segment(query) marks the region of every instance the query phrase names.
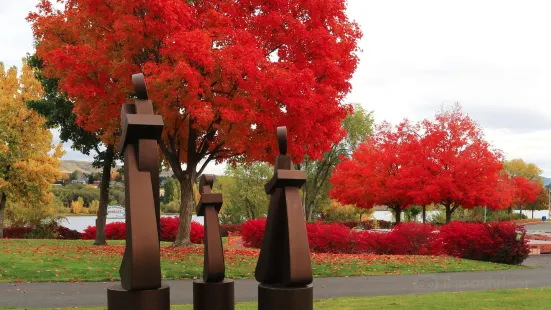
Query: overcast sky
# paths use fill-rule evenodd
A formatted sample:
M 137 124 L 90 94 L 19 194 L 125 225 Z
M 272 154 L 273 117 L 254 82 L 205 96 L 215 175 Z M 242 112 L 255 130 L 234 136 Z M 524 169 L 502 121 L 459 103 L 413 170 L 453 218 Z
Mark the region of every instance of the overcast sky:
M 353 90 L 346 100 L 361 103 L 366 109 L 374 111 L 377 122 L 386 120 L 394 124 L 405 118 L 415 121 L 433 117 L 435 111 L 456 101 L 460 102 L 467 113 L 482 125 L 489 141 L 504 152 L 509 159 L 520 158 L 538 164 L 544 171 L 544 175 L 551 176 L 551 79 L 551 20 L 549 16 L 551 1 L 491 1 L 487 0 L 469 1 L 436 1 L 348 0 L 349 16 L 359 23 L 363 32 L 361 60 L 353 79 Z M 28 11 L 32 10 L 37 0 L 1 0 L 0 5 L 0 60 L 9 65 L 20 65 L 20 58 L 33 50 L 30 27 L 24 19 Z M 87 159 L 87 157 L 72 150 L 67 143 L 65 159 Z M 212 166 L 207 172 L 220 173 L 223 168 Z

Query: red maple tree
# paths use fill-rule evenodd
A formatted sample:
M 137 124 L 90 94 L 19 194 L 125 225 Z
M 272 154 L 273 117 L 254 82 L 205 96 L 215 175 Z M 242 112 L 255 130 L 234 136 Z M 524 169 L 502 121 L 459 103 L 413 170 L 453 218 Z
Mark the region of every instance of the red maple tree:
M 512 204 L 518 206 L 520 212 L 522 212 L 522 208 L 536 201 L 542 190 L 542 186 L 538 182 L 537 180 L 530 180 L 525 177 L 520 176 L 516 176 L 512 178 L 514 189 L 513 199 Z
M 424 150 L 424 164 L 429 175 L 424 184 L 425 197 L 430 197 L 430 202 L 443 205 L 446 211 L 446 222 L 450 223 L 453 212 L 459 207 L 469 209 L 479 206 L 486 206 L 491 209 L 504 209 L 509 198 L 504 197 L 498 198 L 499 193 L 497 189 L 505 185 L 499 183 L 502 166 L 502 155 L 485 140 L 482 130 L 478 124 L 462 111 L 457 103 L 452 109 L 438 113 L 433 121 L 426 120 L 422 123 L 423 137 L 420 143 Z
M 103 141 L 111 145 L 116 143 L 119 121 L 120 107 L 132 93 L 131 74 L 144 71 L 155 110 L 164 117 L 165 129 L 160 149 L 181 185 L 180 225 L 175 245 L 189 245 L 189 233 L 193 202 L 192 185 L 210 162 L 265 160 L 272 161 L 277 151 L 275 132 L 276 126 L 287 126 L 290 134 L 289 147 L 295 161 L 299 161 L 306 155 L 316 159 L 343 135 L 340 124 L 349 108 L 341 103 L 351 87 L 349 81 L 357 65 L 357 44 L 361 34 L 358 25 L 347 18 L 345 0 L 281 0 L 275 1 L 253 0 L 238 1 L 108 0 L 59 0 L 64 10 L 56 10 L 47 0 L 43 0 L 29 17 L 37 44 L 36 54 L 44 61 L 45 76 L 59 79 L 59 86 L 75 104 L 74 112 L 77 116 L 77 123 L 90 132 L 103 132 Z
M 345 204 L 353 204 L 360 208 L 368 209 L 377 206 L 386 206 L 395 212 L 396 223 L 400 223 L 402 210 L 407 208 L 416 202 L 416 194 L 422 190 L 415 178 L 420 176 L 423 172 L 419 170 L 415 162 L 417 157 L 415 151 L 419 149 L 419 144 L 418 128 L 406 120 L 394 128 L 386 122 L 377 127 L 376 133 L 360 146 L 350 159 L 342 157 L 342 162 L 337 165 L 330 180 L 332 187 L 329 196 Z

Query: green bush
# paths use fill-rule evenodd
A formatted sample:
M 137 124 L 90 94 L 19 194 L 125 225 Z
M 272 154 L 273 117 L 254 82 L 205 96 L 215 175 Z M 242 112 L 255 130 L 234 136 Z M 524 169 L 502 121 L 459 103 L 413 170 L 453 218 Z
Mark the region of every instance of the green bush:
M 161 207 L 161 213 L 167 213 L 172 214 L 179 213 L 180 205 L 181 204 L 177 201 L 173 201 L 171 202 L 166 204 L 161 202 L 160 209 Z

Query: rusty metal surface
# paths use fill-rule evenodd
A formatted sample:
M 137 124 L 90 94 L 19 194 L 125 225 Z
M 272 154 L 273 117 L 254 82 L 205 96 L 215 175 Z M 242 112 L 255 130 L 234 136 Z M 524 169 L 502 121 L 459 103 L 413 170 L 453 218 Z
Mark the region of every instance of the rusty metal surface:
M 107 300 L 109 309 L 118 310 L 170 310 L 170 287 L 167 285 L 163 285 L 159 288 L 150 290 L 128 291 L 119 286 L 117 287 L 113 287 L 107 290 Z
M 211 282 L 207 283 L 201 280 L 197 280 L 193 282 L 193 310 L 233 310 L 235 307 L 235 302 L 234 281 L 226 280 L 219 282 Z
M 267 193 L 271 194 L 270 203 L 264 238 L 255 273 L 256 280 L 263 284 L 272 284 L 281 287 L 295 287 L 299 289 L 313 282 L 308 240 L 307 236 L 305 219 L 302 210 L 299 189 L 306 179 L 304 172 L 293 170 L 292 161 L 287 154 L 287 133 L 285 127 L 279 127 L 277 131 L 278 143 L 280 150 L 280 154 L 276 160 L 274 171 L 274 176 L 265 186 Z
M 108 309 L 168 309 L 170 305 L 169 288 L 161 285 L 159 230 L 160 209 L 159 192 L 159 163 L 157 143 L 163 128 L 162 117 L 152 114 L 153 110 L 151 100 L 136 100 L 136 104 L 124 104 L 121 110 L 121 120 L 123 129 L 119 148 L 124 154 L 126 226 L 126 247 L 119 272 L 121 277 L 121 286 L 108 289 Z M 138 98 L 147 99 L 147 92 L 145 88 L 145 81 L 142 73 L 132 76 Z
M 261 310 L 313 310 L 313 285 L 311 284 L 299 287 L 283 287 L 260 284 L 258 288 L 258 309 Z
M 218 218 L 218 211 L 222 204 L 222 195 L 212 193 L 212 188 L 214 180 L 214 176 L 210 175 L 202 175 L 200 179 L 199 190 L 201 197 L 199 204 L 197 206 L 197 216 L 204 216 L 204 225 L 205 234 L 204 245 L 204 265 L 203 280 L 208 283 L 213 282 L 220 282 L 224 280 L 225 274 L 223 251 Z
M 230 280 L 225 280 L 225 269 L 222 242 L 218 217 L 218 213 L 222 205 L 222 195 L 218 194 L 212 193 L 212 188 L 214 181 L 214 175 L 202 175 L 200 179 L 199 190 L 201 197 L 196 209 L 197 216 L 204 216 L 204 251 L 203 280 L 196 280 L 193 284 L 193 304 L 194 310 L 234 310 L 234 282 Z

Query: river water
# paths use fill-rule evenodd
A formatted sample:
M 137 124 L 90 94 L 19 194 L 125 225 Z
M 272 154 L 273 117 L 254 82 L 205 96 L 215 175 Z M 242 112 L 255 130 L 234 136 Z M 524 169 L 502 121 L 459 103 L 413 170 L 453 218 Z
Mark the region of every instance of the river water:
M 95 226 L 96 216 L 67 216 L 66 218 L 67 220 L 60 223 L 62 226 L 82 232 L 88 226 Z M 388 211 L 374 211 L 374 217 L 378 220 L 393 221 L 393 217 L 392 212 Z M 534 219 L 540 219 L 544 216 L 548 216 L 548 210 L 543 210 L 539 211 L 534 211 Z M 202 224 L 204 223 L 204 217 L 199 217 L 193 214 L 192 220 Z M 427 218 L 429 222 L 433 215 L 437 214 L 439 211 L 427 211 Z M 107 223 L 118 222 L 124 222 L 124 219 L 107 219 Z M 532 211 L 522 211 L 528 218 L 532 217 Z M 175 214 L 173 215 L 162 215 L 162 217 L 176 217 L 179 215 Z M 422 219 L 420 214 L 418 217 L 418 222 Z M 517 211 L 514 213 L 518 213 L 518 209 Z
M 60 222 L 60 225 L 77 231 L 82 232 L 89 226 L 95 226 L 96 216 L 67 216 L 65 221 Z M 376 211 L 373 216 L 378 220 L 392 221 L 393 217 L 391 211 Z M 193 214 L 192 221 L 195 221 L 201 224 L 204 224 L 204 217 L 199 217 Z M 118 222 L 124 222 L 126 219 L 111 219 L 107 218 L 107 223 Z M 178 217 L 177 213 L 172 215 L 161 215 L 161 217 Z
M 77 231 L 82 232 L 89 226 L 95 226 L 96 216 L 67 216 L 65 221 L 60 222 L 60 225 Z M 198 217 L 193 215 L 191 220 L 203 224 L 204 222 L 204 217 Z M 107 223 L 120 222 L 124 222 L 126 219 L 109 219 L 109 217 L 106 221 Z M 161 217 L 179 217 L 175 214 L 173 215 L 161 215 Z

